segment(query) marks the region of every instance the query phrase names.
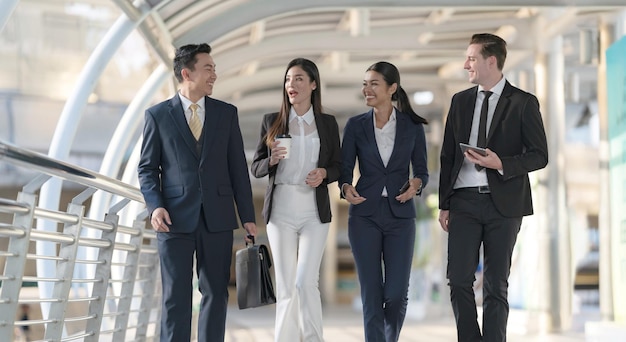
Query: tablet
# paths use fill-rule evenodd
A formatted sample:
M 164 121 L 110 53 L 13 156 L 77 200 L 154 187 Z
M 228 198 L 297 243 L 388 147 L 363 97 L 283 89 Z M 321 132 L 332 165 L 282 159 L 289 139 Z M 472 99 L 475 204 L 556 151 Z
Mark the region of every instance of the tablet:
M 462 151 L 464 153 L 469 149 L 483 156 L 486 156 L 487 154 L 486 150 L 483 148 L 478 147 L 470 145 L 463 143 L 461 143 L 459 144 Z

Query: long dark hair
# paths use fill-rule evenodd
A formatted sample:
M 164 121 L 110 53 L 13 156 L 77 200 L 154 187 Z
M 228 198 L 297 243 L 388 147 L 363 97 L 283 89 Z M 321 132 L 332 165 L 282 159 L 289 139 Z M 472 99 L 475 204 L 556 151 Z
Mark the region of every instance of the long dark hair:
M 283 96 L 281 108 L 276 118 L 267 132 L 265 139 L 266 144 L 269 146 L 277 135 L 288 133 L 288 118 L 291 107 L 289 100 L 288 94 L 284 86 L 287 73 L 293 66 L 298 66 L 306 72 L 312 82 L 315 82 L 316 86 L 312 92 L 311 99 L 314 114 L 316 117 L 322 113 L 321 96 L 321 84 L 319 71 L 315 63 L 310 60 L 303 58 L 297 58 L 288 63 L 283 80 Z
M 381 61 L 370 66 L 366 71 L 375 71 L 382 75 L 384 80 L 389 86 L 395 83 L 397 84 L 397 90 L 392 96 L 392 101 L 397 101 L 397 108 L 400 112 L 408 114 L 415 123 L 422 124 L 428 124 L 427 120 L 419 115 L 413 110 L 408 97 L 405 91 L 401 86 L 400 81 L 400 75 L 398 69 L 392 63 Z

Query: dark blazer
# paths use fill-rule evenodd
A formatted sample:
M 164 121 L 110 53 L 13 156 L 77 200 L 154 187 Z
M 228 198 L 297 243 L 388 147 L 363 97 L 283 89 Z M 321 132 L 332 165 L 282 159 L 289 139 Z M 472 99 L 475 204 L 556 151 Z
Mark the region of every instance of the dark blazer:
M 427 185 L 429 177 L 427 167 L 427 152 L 424 129 L 422 124 L 415 123 L 407 114 L 396 111 L 396 133 L 393 151 L 386 168 L 380 156 L 374 133 L 373 109 L 368 112 L 353 117 L 349 119 L 344 129 L 342 145 L 342 169 L 339 183 L 340 189 L 343 184 L 352 184 L 354 167 L 358 157 L 360 177 L 356 185 L 357 192 L 368 200 L 360 204 L 350 206 L 350 214 L 360 216 L 371 216 L 377 212 L 382 200 L 382 195 L 383 186 L 387 188 L 389 202 L 394 216 L 402 218 L 414 218 L 416 214 L 413 200 L 402 203 L 398 202 L 395 198 L 403 184 L 409 179 L 409 166 L 412 166 L 412 178 L 421 178 L 423 188 Z
M 201 141 L 202 145 L 201 154 L 198 153 L 196 142 L 185 119 L 183 108 L 178 94 L 169 99 L 146 110 L 142 152 L 138 167 L 140 187 L 150 214 L 158 207 L 163 207 L 169 212 L 172 223 L 170 233 L 191 233 L 198 225 L 200 208 L 202 207 L 207 229 L 212 232 L 232 230 L 238 227 L 236 209 L 242 222 L 255 222 L 251 187 L 239 124 L 236 107 L 215 99 L 205 97 L 206 113 Z
M 536 97 L 513 86 L 507 81 L 494 113 L 487 137 L 487 147 L 499 155 L 503 166 L 503 176 L 495 169 L 486 169 L 492 199 L 500 214 L 506 217 L 519 217 L 532 214 L 533 210 L 528 173 L 545 167 L 548 161 L 548 148 L 538 101 Z M 450 210 L 450 198 L 454 192 L 453 187 L 462 165 L 464 156 L 459 146 L 461 142 L 468 144 L 477 94 L 477 85 L 453 96 L 446 124 L 441 154 L 440 195 L 439 209 Z
M 337 123 L 334 116 L 327 114 L 315 114 L 315 121 L 320 141 L 320 149 L 317 167 L 326 169 L 327 176 L 316 189 L 316 202 L 319 216 L 321 223 L 327 223 L 331 221 L 331 213 L 330 202 L 327 185 L 337 180 L 339 176 L 341 159 L 340 150 L 339 132 Z M 273 193 L 275 186 L 275 178 L 278 165 L 269 166 L 270 154 L 270 149 L 265 143 L 265 137 L 268 131 L 278 114 L 278 112 L 264 115 L 261 129 L 260 138 L 251 167 L 251 171 L 255 177 L 259 178 L 269 175 L 269 183 L 266 191 L 263 210 L 263 215 L 267 224 L 270 220 L 273 197 Z

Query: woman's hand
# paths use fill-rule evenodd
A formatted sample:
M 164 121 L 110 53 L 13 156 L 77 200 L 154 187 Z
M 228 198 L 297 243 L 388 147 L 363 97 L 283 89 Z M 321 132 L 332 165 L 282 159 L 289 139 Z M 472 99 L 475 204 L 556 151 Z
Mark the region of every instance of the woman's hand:
M 414 178 L 409 180 L 409 185 L 408 189 L 394 198 L 401 203 L 404 203 L 408 201 L 417 195 L 417 194 L 421 188 L 422 180 L 419 178 Z
M 305 182 L 309 186 L 314 188 L 319 186 L 326 177 L 327 174 L 325 169 L 323 168 L 316 168 L 308 173 Z
M 354 187 L 352 185 L 348 184 L 344 184 L 343 187 L 343 194 L 345 199 L 350 203 L 354 205 L 357 205 L 364 202 L 366 199 L 365 197 L 361 197 Z
M 277 165 L 281 159 L 284 159 L 287 152 L 287 151 L 286 147 L 279 147 L 279 142 L 274 140 L 271 144 L 271 149 L 269 165 L 272 166 Z

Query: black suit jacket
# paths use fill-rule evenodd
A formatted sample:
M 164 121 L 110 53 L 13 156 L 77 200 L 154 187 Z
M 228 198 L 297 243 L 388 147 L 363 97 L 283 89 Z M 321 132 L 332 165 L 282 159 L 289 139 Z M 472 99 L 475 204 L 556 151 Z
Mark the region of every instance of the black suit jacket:
M 199 155 L 196 143 L 184 115 L 184 110 L 178 94 L 146 110 L 141 155 L 138 168 L 140 187 L 150 214 L 158 207 L 164 207 L 169 213 L 172 223 L 170 231 L 174 233 L 189 233 L 195 230 L 199 221 L 201 208 L 209 231 L 214 232 L 231 230 L 238 227 L 236 210 L 242 223 L 255 221 L 251 187 L 236 108 L 232 105 L 209 97 L 205 97 L 206 113 L 201 140 L 202 148 Z
M 327 114 L 315 114 L 315 121 L 320 141 L 320 149 L 317 167 L 326 169 L 327 177 L 316 189 L 316 202 L 319 216 L 321 223 L 327 223 L 331 221 L 331 213 L 330 202 L 327 185 L 338 180 L 340 172 L 341 155 L 338 125 L 334 116 Z M 255 177 L 260 178 L 269 174 L 269 183 L 266 191 L 263 211 L 263 215 L 267 224 L 271 215 L 272 202 L 275 185 L 275 175 L 279 164 L 269 167 L 270 154 L 270 150 L 265 143 L 265 137 L 268 131 L 275 119 L 278 113 L 271 113 L 264 116 L 261 129 L 260 138 L 252 164 L 251 171 Z
M 492 169 L 486 169 L 492 199 L 500 214 L 506 217 L 519 217 L 532 214 L 533 210 L 528 173 L 545 167 L 548 161 L 548 148 L 538 101 L 536 97 L 513 86 L 507 81 L 497 105 L 487 137 L 487 147 L 498 154 L 502 162 L 504 175 L 500 175 L 499 171 Z M 453 96 L 445 127 L 444 136 L 440 159 L 441 165 L 439 192 L 440 199 L 439 208 L 443 210 L 450 210 L 450 198 L 454 192 L 453 188 L 463 162 L 464 156 L 459 146 L 461 142 L 468 144 L 477 94 L 477 86 L 458 93 Z

